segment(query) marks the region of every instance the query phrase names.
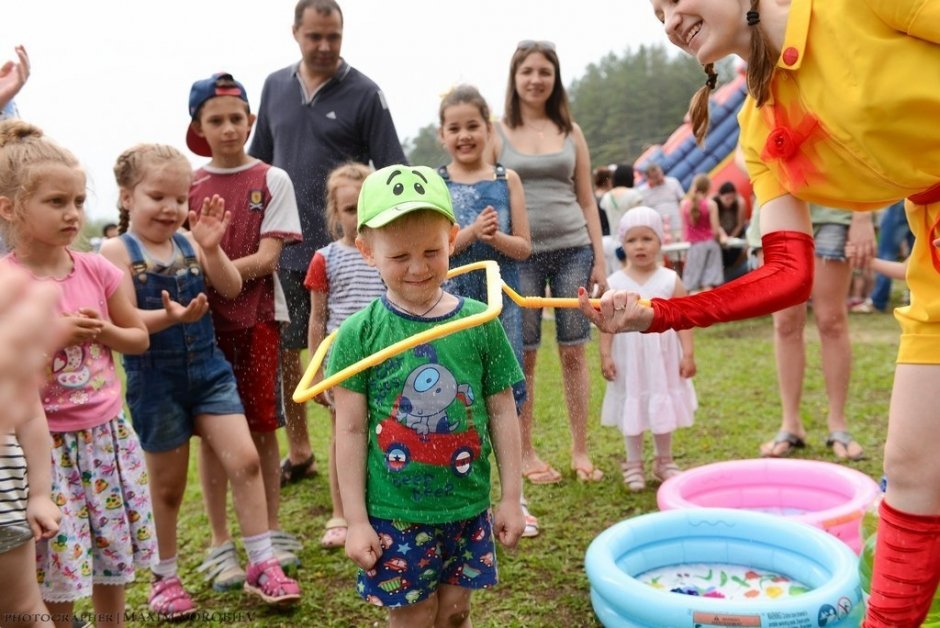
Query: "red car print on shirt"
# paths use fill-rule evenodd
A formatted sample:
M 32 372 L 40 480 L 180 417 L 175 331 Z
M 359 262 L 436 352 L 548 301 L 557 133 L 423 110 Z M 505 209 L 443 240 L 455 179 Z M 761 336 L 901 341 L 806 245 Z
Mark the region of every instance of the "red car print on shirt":
M 422 435 L 403 425 L 393 417 L 389 417 L 376 426 L 379 446 L 385 454 L 387 468 L 393 471 L 401 471 L 411 463 L 415 462 L 450 468 L 455 475 L 463 478 L 470 472 L 472 465 L 481 455 L 481 443 L 479 435 L 472 424 L 467 431 L 459 433 L 431 433 Z

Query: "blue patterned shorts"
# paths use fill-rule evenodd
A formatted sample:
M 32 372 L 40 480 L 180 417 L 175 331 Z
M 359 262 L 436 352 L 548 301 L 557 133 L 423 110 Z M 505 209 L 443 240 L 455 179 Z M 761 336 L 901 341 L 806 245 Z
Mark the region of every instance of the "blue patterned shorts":
M 491 512 L 488 510 L 472 518 L 443 524 L 416 524 L 370 517 L 370 522 L 379 537 L 384 552 L 372 570 L 359 572 L 357 590 L 364 599 L 378 606 L 395 607 L 414 604 L 431 596 L 441 583 L 471 589 L 489 588 L 497 583 L 497 566 Z

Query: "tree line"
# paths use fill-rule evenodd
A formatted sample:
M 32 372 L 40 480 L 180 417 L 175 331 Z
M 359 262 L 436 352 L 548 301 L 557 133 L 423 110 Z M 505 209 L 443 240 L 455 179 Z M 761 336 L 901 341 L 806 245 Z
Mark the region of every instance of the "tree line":
M 631 163 L 650 145 L 663 142 L 684 120 L 691 95 L 706 81 L 701 65 L 687 55 L 673 53 L 663 45 L 642 45 L 635 49 L 627 48 L 622 55 L 611 53 L 586 68 L 582 76 L 573 80 L 567 89 L 572 113 L 584 133 L 591 151 L 592 164 Z M 411 163 L 435 166 L 447 163 L 450 158 L 440 145 L 435 121 L 420 129 L 415 137 L 406 139 L 405 151 Z M 731 71 L 732 62 L 728 61 L 719 67 L 719 76 L 726 77 Z

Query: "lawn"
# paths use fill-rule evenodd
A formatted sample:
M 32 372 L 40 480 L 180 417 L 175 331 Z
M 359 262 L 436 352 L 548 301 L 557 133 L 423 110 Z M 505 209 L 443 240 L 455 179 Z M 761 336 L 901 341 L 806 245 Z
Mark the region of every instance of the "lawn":
M 605 387 L 600 373 L 596 337 L 588 349 L 593 379 L 589 441 L 595 462 L 607 475 L 601 483 L 581 484 L 569 472 L 562 483 L 551 486 L 525 486 L 533 514 L 539 517 L 542 533 L 535 539 L 523 539 L 515 550 L 499 552 L 501 584 L 494 590 L 475 594 L 473 619 L 476 626 L 595 626 L 583 564 L 585 549 L 597 534 L 620 520 L 656 510 L 654 482 L 644 493 L 631 494 L 622 485 L 619 465 L 624 456 L 620 433 L 599 425 L 599 410 Z M 240 593 L 218 594 L 203 586 L 196 570 L 208 541 L 208 529 L 194 472 L 180 522 L 180 563 L 183 577 L 206 613 L 199 622 L 210 625 L 234 623 L 261 626 L 383 626 L 385 613 L 361 600 L 354 591 L 355 568 L 342 552 L 321 550 L 318 543 L 330 511 L 326 472 L 284 490 L 281 524 L 306 542 L 298 577 L 305 593 L 300 607 L 288 612 L 266 610 Z M 676 433 L 674 449 L 678 463 L 685 468 L 728 459 L 755 457 L 759 443 L 775 434 L 780 418 L 769 317 L 697 331 L 694 339 L 698 374 L 694 379 L 700 404 L 694 427 Z M 852 465 L 876 479 L 881 475 L 881 451 L 898 336 L 893 316 L 853 315 L 850 322 L 855 357 L 847 413 L 853 433 L 870 457 Z M 547 340 L 539 361 L 535 438 L 541 455 L 560 469 L 567 469 L 569 438 L 556 347 Z M 830 461 L 834 458 L 824 445 L 826 405 L 815 327 L 807 330 L 808 357 L 802 411 L 808 432 L 808 447 L 798 453 L 803 457 Z M 309 403 L 309 423 L 318 459 L 325 461 L 328 435 L 327 414 L 318 406 Z M 130 612 L 146 609 L 147 586 L 143 575 L 128 592 Z M 553 329 L 546 329 L 543 338 L 553 339 Z

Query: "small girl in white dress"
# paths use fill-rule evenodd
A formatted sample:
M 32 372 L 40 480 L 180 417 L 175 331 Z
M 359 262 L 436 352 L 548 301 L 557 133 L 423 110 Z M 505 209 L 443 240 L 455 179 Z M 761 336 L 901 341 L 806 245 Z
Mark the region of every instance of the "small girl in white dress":
M 691 330 L 678 331 L 669 330 L 662 333 L 629 332 L 614 334 L 601 333 L 600 346 L 603 377 L 608 381 L 602 408 L 602 425 L 615 426 L 624 434 L 627 461 L 622 465 L 624 483 L 632 491 L 643 491 L 646 486 L 643 458 L 643 433 L 652 431 L 656 452 L 652 474 L 662 482 L 682 472 L 672 459 L 671 436 L 675 429 L 692 425 L 697 403 L 695 391 L 690 379 L 696 371 Z M 619 234 L 626 256 L 625 267 L 608 278 L 609 288 L 634 292 L 646 299 L 684 296 L 687 292 L 676 272 L 660 266 L 660 252 L 663 235 L 662 219 L 656 210 L 641 206 L 627 211 L 619 222 Z

